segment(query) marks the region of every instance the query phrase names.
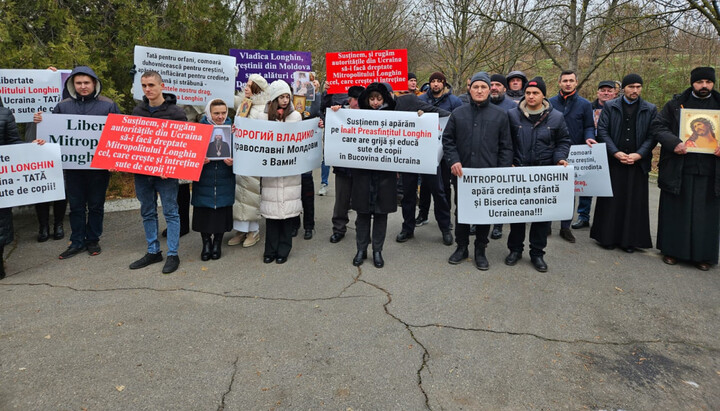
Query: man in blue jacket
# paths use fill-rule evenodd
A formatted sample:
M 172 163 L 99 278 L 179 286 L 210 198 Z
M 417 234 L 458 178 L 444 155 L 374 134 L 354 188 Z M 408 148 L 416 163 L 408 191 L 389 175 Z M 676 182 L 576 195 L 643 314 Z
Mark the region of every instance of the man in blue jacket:
M 524 166 L 567 165 L 567 157 L 569 152 L 570 140 L 563 116 L 560 111 L 554 110 L 550 103 L 545 99 L 546 87 L 542 77 L 536 77 L 526 83 L 525 96 L 519 103 L 516 109 L 508 111 L 514 152 L 513 161 L 513 166 L 519 167 Z M 545 273 L 548 269 L 543 257 L 551 222 L 532 222 L 530 229 L 530 258 L 535 269 Z M 505 260 L 505 264 L 513 266 L 521 259 L 525 237 L 525 223 L 512 223 L 507 243 L 510 252 Z
M 100 254 L 99 240 L 103 230 L 104 208 L 106 193 L 110 177 L 110 172 L 106 170 L 92 169 L 80 169 L 76 170 L 65 170 L 66 193 L 70 209 L 69 219 L 71 228 L 70 245 L 66 250 L 59 255 L 59 259 L 68 259 L 85 250 L 92 256 Z M 58 103 L 53 110 L 53 114 L 61 114 L 105 116 L 111 113 L 120 114 L 120 109 L 114 101 L 101 95 L 102 87 L 101 83 L 94 71 L 89 66 L 76 66 L 65 82 L 65 90 L 69 96 Z M 42 112 L 34 113 L 34 123 L 42 122 Z
M 578 95 L 576 73 L 571 70 L 565 70 L 560 75 L 559 84 L 560 90 L 557 95 L 549 99 L 554 108 L 564 114 L 565 121 L 571 140 L 571 145 L 588 144 L 595 143 L 595 128 L 593 116 L 592 105 L 588 100 Z M 590 226 L 589 215 L 591 207 L 592 197 L 580 197 L 577 210 L 578 214 L 578 221 L 572 226 L 576 229 Z M 573 244 L 576 240 L 570 229 L 571 220 L 561 221 L 560 237 Z

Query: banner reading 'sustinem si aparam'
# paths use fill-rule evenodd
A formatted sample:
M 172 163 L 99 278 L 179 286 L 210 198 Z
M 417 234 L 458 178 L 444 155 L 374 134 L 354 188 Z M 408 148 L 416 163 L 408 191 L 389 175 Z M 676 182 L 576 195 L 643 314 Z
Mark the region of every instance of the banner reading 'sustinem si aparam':
M 233 169 L 235 174 L 248 176 L 275 177 L 297 175 L 320 167 L 322 160 L 322 132 L 318 125 L 319 119 L 291 123 L 250 119 L 238 116 L 235 120 L 235 130 L 233 134 Z
M 541 167 L 520 167 L 475 169 L 463 168 L 463 176 L 458 178 L 458 219 L 460 223 L 474 224 L 516 223 L 525 222 L 566 220 L 572 218 L 574 201 L 573 166 L 543 166 Z
M 0 208 L 10 207 L 59 200 L 65 198 L 62 167 L 60 159 L 60 147 L 55 144 L 46 144 L 42 146 L 35 144 L 17 144 L 0 147 Z
M 45 113 L 42 122 L 37 124 L 37 138 L 45 140 L 50 143 L 60 144 L 62 155 L 62 169 L 89 169 L 104 126 L 107 118 L 106 116 L 71 115 Z
M 426 174 L 436 174 L 438 162 L 439 130 L 437 113 L 426 113 L 419 117 L 416 112 L 339 109 L 336 113 L 328 109 L 326 114 L 325 141 L 325 164 L 334 166 Z

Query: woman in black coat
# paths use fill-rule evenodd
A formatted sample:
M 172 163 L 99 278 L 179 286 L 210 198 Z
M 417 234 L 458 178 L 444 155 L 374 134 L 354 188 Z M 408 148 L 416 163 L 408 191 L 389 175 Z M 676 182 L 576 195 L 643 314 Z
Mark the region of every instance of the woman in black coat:
M 0 145 L 18 144 L 23 142 L 20 138 L 18 130 L 12 111 L 4 107 L 0 104 Z M 0 208 L 0 257 L 4 256 L 4 246 L 11 243 L 14 239 L 14 235 L 12 213 L 12 208 Z M 4 259 L 0 263 L 0 279 L 5 278 Z
M 384 266 L 382 251 L 387 229 L 387 214 L 397 210 L 396 195 L 396 172 L 362 169 L 352 169 L 353 183 L 351 195 L 351 208 L 357 212 L 356 229 L 357 254 L 353 260 L 353 265 L 360 266 L 367 257 L 367 248 L 372 237 L 373 261 L 375 267 L 380 268 Z M 359 97 L 359 108 L 369 110 L 394 110 L 395 103 L 388 89 L 380 83 L 371 83 Z M 374 221 L 371 238 L 371 217 Z

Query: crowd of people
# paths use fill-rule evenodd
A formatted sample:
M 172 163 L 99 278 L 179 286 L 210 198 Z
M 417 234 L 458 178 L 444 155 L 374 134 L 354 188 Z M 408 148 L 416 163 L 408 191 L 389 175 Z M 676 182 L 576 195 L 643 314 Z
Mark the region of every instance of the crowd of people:
M 490 240 L 503 237 L 503 225 L 465 225 L 457 221 L 457 178 L 463 176 L 463 168 L 482 168 L 566 165 L 571 145 L 606 143 L 613 197 L 598 197 L 591 225 L 592 197 L 578 197 L 576 221 L 560 221 L 559 237 L 574 244 L 574 231 L 590 227 L 590 237 L 605 249 L 619 248 L 629 253 L 653 247 L 650 231 L 648 181 L 654 147 L 661 143 L 658 184 L 661 191 L 656 245 L 667 265 L 685 261 L 704 271 L 717 264 L 720 241 L 720 153 L 712 122 L 693 122 L 691 139 L 682 138 L 680 109 L 720 110 L 720 93 L 714 90 L 715 72 L 710 66 L 692 69 L 689 88 L 672 98 L 660 111 L 642 98 L 643 78 L 630 72 L 620 81 L 599 81 L 596 100 L 591 102 L 579 95 L 576 72 L 564 71 L 558 76 L 558 94 L 548 97 L 546 81 L 515 70 L 506 75 L 478 72 L 468 79 L 466 92 L 455 95 L 442 72 L 431 73 L 428 83 L 419 89 L 416 74 L 408 74 L 408 90 L 394 92 L 386 82 L 350 87 L 346 94 L 321 93 L 316 83 L 316 97 L 308 111 L 294 110 L 290 85 L 281 79 L 270 83 L 258 74 L 251 75 L 243 93 L 253 106 L 243 115 L 265 121 L 295 122 L 316 117 L 324 118 L 326 110 L 348 109 L 433 112 L 449 119 L 442 135 L 443 156 L 433 176 L 368 169 L 333 167 L 335 200 L 330 243 L 339 243 L 347 234 L 350 210 L 356 211 L 356 253 L 352 265 L 362 266 L 371 246 L 373 266 L 380 268 L 385 264 L 382 252 L 387 230 L 387 216 L 401 206 L 403 222 L 395 241 L 403 243 L 413 238 L 415 228 L 427 224 L 431 201 L 444 246 L 456 245 L 447 262 L 458 265 L 468 260 L 470 236 L 475 236 L 472 260 L 478 270 L 490 269 L 485 250 Z M 303 214 L 304 239 L 311 239 L 314 231 L 314 189 L 311 174 L 276 177 L 235 176 L 232 162 L 219 137 L 209 147 L 198 182 L 189 183 L 162 176 L 135 175 L 135 188 L 147 244 L 146 253 L 128 266 L 135 270 L 166 260 L 161 272 L 168 274 L 179 269 L 178 240 L 191 229 L 200 233 L 202 244 L 200 255 L 203 261 L 221 258 L 224 234 L 235 230 L 226 245 L 252 247 L 260 241 L 260 219 L 265 218 L 264 263 L 286 263 Z M 100 254 L 105 198 L 111 170 L 65 170 L 65 183 L 71 233 L 69 247 L 58 256 L 63 261 L 84 251 L 93 256 Z M 54 108 L 53 114 L 104 115 L 121 112 L 116 103 L 102 95 L 101 81 L 91 68 L 79 65 L 66 80 L 64 99 Z M 163 78 L 154 70 L 141 74 L 143 97 L 131 115 L 188 122 L 187 110 L 177 105 L 175 96 L 164 91 Z M 36 205 L 39 227 L 37 242 L 64 239 L 65 200 Z M 532 266 L 542 273 L 549 269 L 544 257 L 552 222 L 531 222 L 529 232 L 529 255 Z M 508 254 L 503 263 L 512 266 L 521 261 L 525 245 L 526 223 L 512 223 L 507 238 Z M 231 124 L 230 109 L 223 100 L 215 99 L 208 103 L 199 122 L 218 126 Z M 22 143 L 11 111 L 0 106 L 0 145 Z M 0 250 L 13 240 L 11 209 L 1 209 L 0 214 Z M 320 195 L 328 193 L 329 167 L 323 165 Z M 157 205 L 159 195 L 167 229 L 160 234 Z M 167 258 L 162 256 L 159 234 L 167 238 Z M 211 162 L 213 144 L 222 160 Z M 51 234 L 49 212 L 52 207 L 55 218 Z M 33 123 L 42 122 L 42 113 L 34 113 Z M 455 203 L 454 237 L 450 213 Z M 687 148 L 708 147 L 707 154 Z M 33 140 L 34 127 L 28 126 L 28 137 Z

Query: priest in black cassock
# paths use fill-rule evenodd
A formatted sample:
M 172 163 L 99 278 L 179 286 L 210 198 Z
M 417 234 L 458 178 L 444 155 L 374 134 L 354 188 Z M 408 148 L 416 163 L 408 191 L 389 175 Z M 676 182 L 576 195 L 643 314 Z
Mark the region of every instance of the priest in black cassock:
M 718 262 L 718 251 L 720 244 L 720 148 L 716 149 L 713 154 L 689 153 L 685 144 L 679 137 L 680 115 L 682 108 L 720 110 L 720 93 L 713 90 L 716 77 L 713 67 L 697 67 L 691 71 L 691 87 L 675 97 L 667 103 L 651 125 L 651 134 L 662 146 L 659 167 L 658 185 L 661 190 L 659 212 L 657 247 L 663 255 L 663 260 L 666 264 L 675 265 L 679 259 L 690 262 L 699 269 L 705 271 Z
M 651 168 L 652 152 L 657 143 L 649 134 L 650 125 L 657 115 L 656 106 L 640 98 L 643 81 L 638 74 L 628 74 L 622 80 L 623 96 L 605 103 L 598 122 L 597 141 L 606 144 L 610 178 L 614 197 L 598 197 L 590 237 L 607 249 L 619 247 L 630 254 L 637 248 L 652 248 L 652 241 L 650 231 L 648 181 L 648 174 Z

